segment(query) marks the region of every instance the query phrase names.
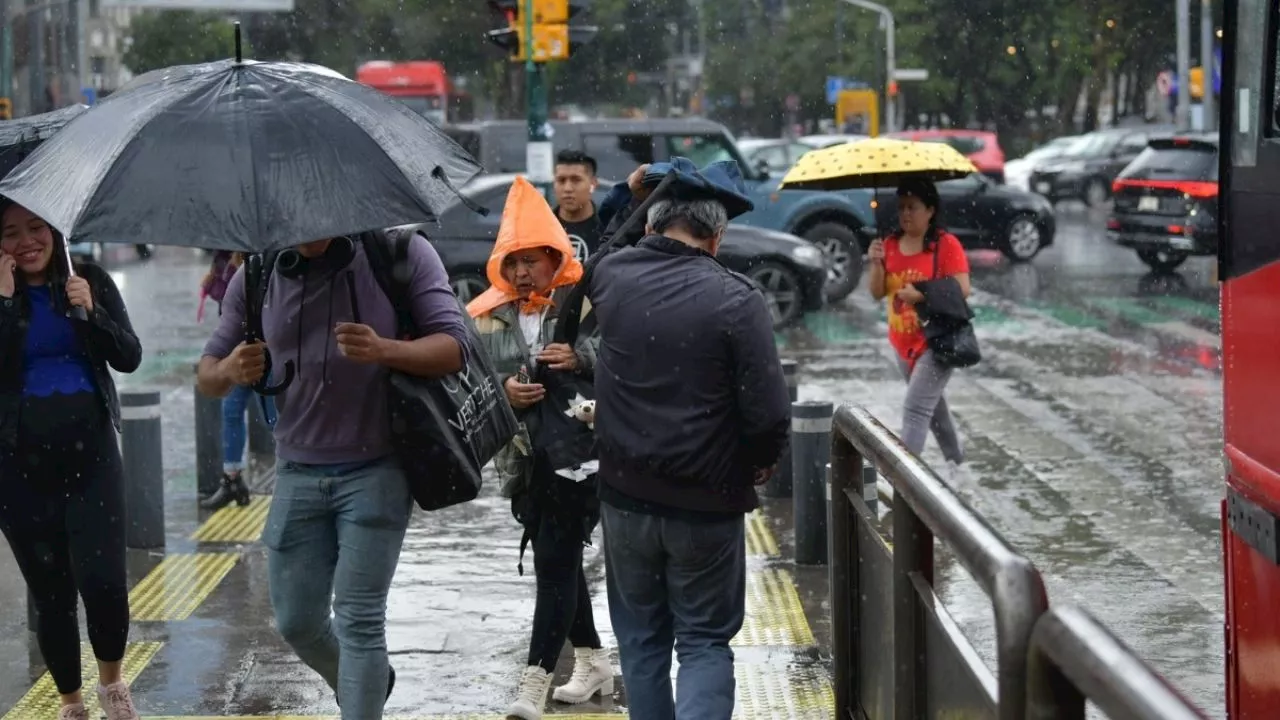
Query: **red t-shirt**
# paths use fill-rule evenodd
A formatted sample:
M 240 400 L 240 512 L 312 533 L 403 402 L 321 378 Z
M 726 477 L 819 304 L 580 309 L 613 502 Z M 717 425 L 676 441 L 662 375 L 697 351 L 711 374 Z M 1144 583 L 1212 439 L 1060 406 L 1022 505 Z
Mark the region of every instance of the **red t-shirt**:
M 891 236 L 885 240 L 885 285 L 888 310 L 889 341 L 901 357 L 913 365 L 915 361 L 927 348 L 925 337 L 920 327 L 916 307 L 896 299 L 896 293 L 909 284 L 968 272 L 970 268 L 962 245 L 954 235 L 940 231 L 936 249 L 938 256 L 938 269 L 937 278 L 933 276 L 934 252 L 924 251 L 909 256 L 901 253 L 898 236 Z

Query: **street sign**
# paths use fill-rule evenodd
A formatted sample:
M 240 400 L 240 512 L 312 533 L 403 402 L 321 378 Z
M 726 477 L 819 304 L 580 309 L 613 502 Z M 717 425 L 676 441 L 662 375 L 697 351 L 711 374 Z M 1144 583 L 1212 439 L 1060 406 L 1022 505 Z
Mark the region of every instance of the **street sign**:
M 899 81 L 915 81 L 920 82 L 928 80 L 929 74 L 926 69 L 895 69 L 893 75 L 893 79 Z
M 843 77 L 829 76 L 826 79 L 825 92 L 826 102 L 833 105 L 837 103 L 839 93 L 844 89 L 845 80 Z

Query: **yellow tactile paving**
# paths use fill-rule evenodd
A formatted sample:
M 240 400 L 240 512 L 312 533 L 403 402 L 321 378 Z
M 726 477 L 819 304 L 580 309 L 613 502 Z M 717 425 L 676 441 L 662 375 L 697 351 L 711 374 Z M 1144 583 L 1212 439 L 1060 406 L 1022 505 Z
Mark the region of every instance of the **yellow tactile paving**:
M 747 516 L 746 521 L 746 543 L 748 554 L 760 557 L 777 558 L 780 554 L 776 539 L 768 525 L 766 520 L 761 511 L 757 510 Z
M 56 720 L 60 703 L 58 692 L 51 676 L 46 671 L 26 694 L 1 720 Z M 128 644 L 123 662 L 123 673 L 127 682 L 132 683 L 163 645 L 160 641 Z M 98 674 L 96 662 L 86 641 L 82 646 L 82 675 L 84 686 L 88 690 L 83 694 L 90 718 L 99 718 L 99 706 L 96 695 L 91 689 L 96 687 Z
M 174 621 L 187 619 L 211 593 L 232 568 L 240 557 L 238 553 L 199 553 L 195 554 L 178 554 L 166 556 L 129 594 L 131 616 L 134 621 Z
M 258 541 L 264 529 L 271 496 L 254 496 L 248 506 L 240 507 L 233 504 L 219 510 L 206 520 L 191 536 L 194 541 L 212 543 L 250 543 Z
M 746 588 L 746 615 L 743 627 L 733 641 L 733 645 L 750 646 L 807 647 L 816 644 L 791 574 L 785 570 L 770 568 L 748 573 Z
M 826 720 L 835 718 L 833 687 L 824 667 L 820 665 L 794 665 L 784 669 L 772 664 L 748 664 L 738 663 L 735 668 L 738 685 L 736 706 L 734 717 L 740 720 L 775 718 L 790 720 Z

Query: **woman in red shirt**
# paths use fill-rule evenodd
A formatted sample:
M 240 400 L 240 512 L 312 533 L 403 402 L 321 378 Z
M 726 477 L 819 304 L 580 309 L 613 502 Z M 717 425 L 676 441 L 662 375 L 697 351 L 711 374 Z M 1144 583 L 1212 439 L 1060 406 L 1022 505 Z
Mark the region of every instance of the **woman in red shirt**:
M 908 382 L 901 439 L 913 453 L 920 456 L 931 428 L 947 463 L 953 470 L 963 463 L 964 457 L 958 434 L 944 397 L 944 392 L 952 370 L 938 362 L 928 348 L 915 306 L 925 298 L 913 283 L 945 277 L 954 277 L 967 298 L 970 291 L 969 265 L 962 245 L 955 236 L 938 227 L 939 194 L 934 184 L 924 179 L 903 182 L 897 190 L 900 230 L 884 240 L 873 241 L 869 249 L 871 295 L 878 300 L 889 296 L 888 321 L 890 342 L 899 355 L 899 364 Z M 933 273 L 937 254 L 936 277 Z

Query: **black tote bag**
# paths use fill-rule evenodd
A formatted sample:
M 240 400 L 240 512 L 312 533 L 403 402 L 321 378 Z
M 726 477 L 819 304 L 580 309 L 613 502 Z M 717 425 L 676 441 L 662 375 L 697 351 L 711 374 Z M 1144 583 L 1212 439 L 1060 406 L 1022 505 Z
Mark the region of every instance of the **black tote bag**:
M 428 379 L 392 370 L 389 374 L 388 395 L 392 442 L 416 503 L 424 510 L 436 510 L 476 499 L 482 486 L 482 468 L 517 434 L 518 424 L 469 315 L 461 309 L 468 335 L 463 346 L 463 370 L 442 378 Z M 365 244 L 373 272 L 395 308 L 401 336 L 410 339 L 420 336 L 409 312 L 407 288 L 397 281 L 394 268 L 406 259 L 409 237 L 389 237 L 370 233 Z M 348 275 L 353 309 L 357 308 L 353 279 Z
M 951 368 L 968 368 L 981 362 L 981 352 L 972 322 L 973 314 L 966 300 L 959 300 L 963 304 L 964 318 L 939 313 L 921 314 L 921 324 L 928 348 L 943 366 Z M 938 242 L 934 250 L 932 279 L 938 279 L 940 247 Z

